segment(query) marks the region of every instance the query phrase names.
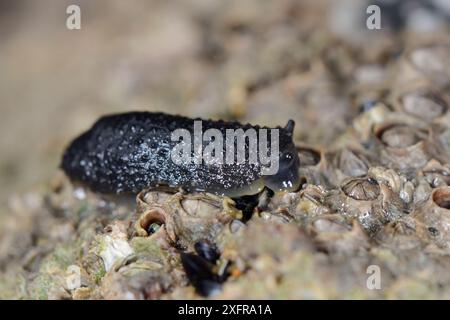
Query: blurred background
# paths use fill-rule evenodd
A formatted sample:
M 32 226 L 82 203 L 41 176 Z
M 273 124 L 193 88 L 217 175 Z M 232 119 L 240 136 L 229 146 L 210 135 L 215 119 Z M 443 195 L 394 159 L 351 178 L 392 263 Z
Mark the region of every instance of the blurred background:
M 1 0 L 0 6 L 0 200 L 4 209 L 12 195 L 45 186 L 57 170 L 64 147 L 103 114 L 133 110 L 155 110 L 206 118 L 223 118 L 270 125 L 284 125 L 289 118 L 297 120 L 296 139 L 301 142 L 328 144 L 345 126 L 359 105 L 347 94 L 354 84 L 366 81 L 382 81 L 386 55 L 401 52 L 404 41 L 415 41 L 422 37 L 447 36 L 450 2 L 445 0 L 407 1 L 247 0 L 181 0 L 177 1 L 61 0 L 28 1 L 20 0 Z M 382 8 L 382 30 L 368 30 L 366 26 L 366 7 L 374 2 Z M 66 7 L 75 3 L 81 7 L 81 30 L 67 30 L 66 25 Z M 402 31 L 402 37 L 395 36 Z

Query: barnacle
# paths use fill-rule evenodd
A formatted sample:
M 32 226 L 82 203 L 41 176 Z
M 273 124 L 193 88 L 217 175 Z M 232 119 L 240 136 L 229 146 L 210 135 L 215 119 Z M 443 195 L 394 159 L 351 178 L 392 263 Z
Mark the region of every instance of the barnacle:
M 429 227 L 430 232 L 433 236 L 436 243 L 442 247 L 448 248 L 450 244 L 450 187 L 446 186 L 444 187 L 439 187 L 433 190 L 431 195 L 427 202 L 417 211 L 417 218 Z
M 432 147 L 431 135 L 428 129 L 418 126 L 414 126 L 403 123 L 387 123 L 374 128 L 375 139 L 380 158 L 381 163 L 394 169 L 406 172 L 421 168 L 425 165 L 432 155 L 431 151 Z
M 349 197 L 356 200 L 375 200 L 380 194 L 380 188 L 377 182 L 370 178 L 364 178 L 358 179 L 351 180 L 342 186 L 343 192 Z
M 350 148 L 343 148 L 337 152 L 332 155 L 333 166 L 341 172 L 343 176 L 348 177 L 355 177 L 364 175 L 367 173 L 370 166 L 370 162 L 368 158 L 363 151 Z
M 326 183 L 324 173 L 326 169 L 327 164 L 323 150 L 317 149 L 305 145 L 297 147 L 297 150 L 300 162 L 299 175 L 301 183 L 307 183 L 319 185 Z
M 450 45 L 446 44 L 431 44 L 429 45 L 420 46 L 412 50 L 407 54 L 407 58 L 411 64 L 415 69 L 426 77 L 440 84 L 447 84 L 450 79 L 449 59 L 450 55 Z
M 438 93 L 428 89 L 419 89 L 417 90 L 411 91 L 403 93 L 399 98 L 399 102 L 403 111 L 408 114 L 412 115 L 422 120 L 431 121 L 435 119 L 444 115 L 448 110 L 448 105 L 445 99 Z
M 228 198 L 223 199 L 211 194 L 195 194 L 169 193 L 155 190 L 151 191 L 144 190 L 137 197 L 137 203 L 136 220 L 134 227 L 137 236 L 146 237 L 150 237 L 157 241 L 161 241 L 165 246 L 169 246 L 193 250 L 196 242 L 206 239 L 214 240 L 223 229 L 225 229 L 232 220 L 237 217 L 241 217 L 242 213 L 234 207 L 233 201 Z M 155 224 L 159 226 L 154 233 L 148 231 L 154 228 Z

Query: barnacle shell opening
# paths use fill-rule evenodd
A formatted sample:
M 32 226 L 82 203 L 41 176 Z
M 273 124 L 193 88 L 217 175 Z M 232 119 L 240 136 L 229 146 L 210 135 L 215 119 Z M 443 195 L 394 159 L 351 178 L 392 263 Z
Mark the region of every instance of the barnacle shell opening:
M 298 154 L 300 161 L 300 165 L 303 166 L 314 166 L 318 164 L 321 160 L 322 156 L 321 152 L 313 148 L 307 147 L 297 147 Z
M 158 208 L 153 208 L 153 209 L 143 214 L 139 220 L 138 221 L 136 227 L 137 234 L 140 236 L 147 236 L 151 235 L 148 229 L 152 224 L 156 223 L 160 225 L 160 226 L 164 226 L 166 224 L 165 215 L 164 211 L 162 209 Z
M 430 90 L 418 90 L 405 93 L 400 97 L 400 102 L 405 112 L 419 118 L 420 119 L 424 119 L 430 121 L 443 115 L 447 112 L 448 108 L 447 102 L 437 93 Z
M 435 204 L 441 208 L 445 209 L 450 210 L 450 187 L 442 187 L 444 188 L 439 188 L 434 191 L 432 197 L 433 200 Z
M 380 194 L 380 187 L 378 183 L 374 179 L 368 178 L 360 178 L 356 179 L 352 179 L 343 185 L 342 188 L 343 192 L 348 196 L 356 200 L 366 200 L 364 201 L 374 200 L 378 198 Z

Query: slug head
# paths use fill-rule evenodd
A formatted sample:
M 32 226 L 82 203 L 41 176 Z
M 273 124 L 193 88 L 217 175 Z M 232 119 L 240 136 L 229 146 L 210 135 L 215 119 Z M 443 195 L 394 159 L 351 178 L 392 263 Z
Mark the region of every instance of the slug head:
M 285 127 L 280 130 L 278 171 L 275 175 L 268 175 L 264 177 L 264 185 L 273 191 L 285 191 L 292 192 L 298 189 L 300 184 L 299 173 L 299 168 L 300 162 L 297 151 L 292 139 L 295 123 L 293 120 L 289 120 Z

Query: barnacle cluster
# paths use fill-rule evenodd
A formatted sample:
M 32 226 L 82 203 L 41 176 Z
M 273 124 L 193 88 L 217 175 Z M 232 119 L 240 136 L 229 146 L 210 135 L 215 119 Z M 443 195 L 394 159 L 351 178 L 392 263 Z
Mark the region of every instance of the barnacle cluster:
M 7 292 L 8 297 L 42 299 L 148 299 L 211 298 L 234 299 L 257 298 L 293 299 L 366 298 L 450 298 L 450 53 L 450 38 L 429 36 L 420 39 L 405 32 L 375 38 L 361 47 L 330 33 L 308 32 L 318 21 L 296 21 L 301 9 L 283 0 L 283 11 L 267 10 L 268 18 L 262 22 L 258 9 L 247 3 L 204 17 L 202 21 L 202 44 L 197 63 L 215 67 L 204 100 L 225 105 L 226 112 L 217 112 L 218 116 L 270 125 L 283 123 L 290 117 L 296 121 L 295 141 L 300 160 L 299 174 L 302 185 L 294 192 L 273 192 L 266 189 L 258 195 L 233 198 L 162 188 L 143 190 L 136 196 L 106 197 L 71 184 L 61 173 L 57 174 L 47 188 L 11 199 L 11 214 L 3 224 L 0 236 L 0 294 Z M 381 283 L 373 285 L 372 270 L 378 270 Z

